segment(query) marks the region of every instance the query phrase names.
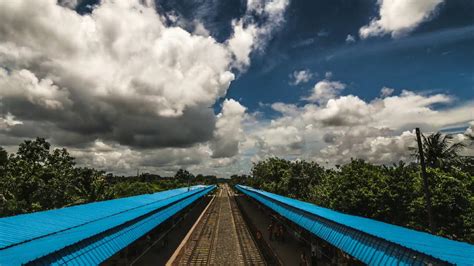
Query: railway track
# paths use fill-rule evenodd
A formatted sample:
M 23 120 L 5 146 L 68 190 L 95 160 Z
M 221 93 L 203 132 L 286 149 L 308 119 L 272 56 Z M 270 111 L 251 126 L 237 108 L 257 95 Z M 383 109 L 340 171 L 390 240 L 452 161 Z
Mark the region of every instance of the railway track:
M 195 225 L 183 246 L 176 251 L 177 255 L 172 258 L 167 265 L 266 265 L 263 258 L 254 241 L 241 215 L 231 191 L 227 185 L 223 185 L 219 189 L 217 194 L 211 202 Z
M 256 245 L 240 212 L 236 202 L 232 195 L 230 202 L 236 230 L 240 247 L 241 252 L 241 256 L 240 261 L 242 261 L 244 265 L 265 265 L 262 255 Z M 233 193 L 229 190 L 228 192 Z

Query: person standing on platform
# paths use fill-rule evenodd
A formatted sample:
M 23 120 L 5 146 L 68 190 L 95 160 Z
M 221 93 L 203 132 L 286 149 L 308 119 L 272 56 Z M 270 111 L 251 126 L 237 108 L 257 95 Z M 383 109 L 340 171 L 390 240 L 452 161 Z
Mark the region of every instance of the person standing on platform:
M 278 229 L 278 233 L 280 238 L 280 241 L 283 242 L 285 241 L 285 235 L 284 237 L 285 231 L 285 229 L 283 225 L 281 224 L 280 224 Z
M 273 240 L 273 236 L 274 222 L 272 221 L 268 227 L 267 229 L 268 229 L 269 236 L 269 240 L 271 241 Z

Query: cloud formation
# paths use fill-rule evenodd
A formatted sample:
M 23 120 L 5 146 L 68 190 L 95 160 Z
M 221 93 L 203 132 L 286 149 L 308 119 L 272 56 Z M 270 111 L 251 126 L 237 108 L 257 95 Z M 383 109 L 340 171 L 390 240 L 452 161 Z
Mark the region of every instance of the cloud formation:
M 414 30 L 419 24 L 432 18 L 436 9 L 444 0 L 378 0 L 377 4 L 379 7 L 379 13 L 378 17 L 372 19 L 369 24 L 359 29 L 359 34 L 362 39 L 368 38 L 374 36 L 381 36 L 387 34 L 391 34 L 392 37 L 398 37 Z
M 281 1 L 249 2 L 247 17 L 253 12 L 268 17 L 265 25 L 257 27 L 245 19 L 245 34 L 251 33 L 247 45 L 235 26 L 237 38 L 233 38 L 225 44 L 218 43 L 211 37 L 191 34 L 179 27 L 167 27 L 162 18 L 147 1 L 104 1 L 93 10 L 91 14 L 82 16 L 51 1 L 41 0 L 32 3 L 28 1 L 8 1 L 0 3 L 0 33 L 2 37 L 0 44 L 0 97 L 19 118 L 33 121 L 37 124 L 47 123 L 51 126 L 78 133 L 116 141 L 121 144 L 142 147 L 186 146 L 212 139 L 215 118 L 208 108 L 225 94 L 235 75 L 229 71 L 235 55 L 237 61 L 245 65 L 250 63 L 247 59 L 252 50 L 261 47 L 274 26 L 282 22 L 282 14 L 287 4 Z M 74 8 L 78 1 L 60 1 L 61 5 Z M 20 111 L 20 109 L 36 110 L 35 114 Z M 61 110 L 61 113 L 54 113 L 49 110 Z M 246 50 L 239 52 L 242 45 Z M 243 28 L 244 20 L 239 20 Z M 252 32 L 253 26 L 258 32 Z
M 2 130 L 7 131 L 11 129 L 9 128 L 16 126 L 14 125 L 19 125 L 23 124 L 23 122 L 16 120 L 14 116 L 10 113 L 8 113 L 4 116 L 0 116 L 0 131 Z
M 235 75 L 229 71 L 232 56 L 223 44 L 218 43 L 212 38 L 193 35 L 178 27 L 166 27 L 162 18 L 156 11 L 135 1 L 104 1 L 89 14 L 81 16 L 72 10 L 56 5 L 55 1 L 40 0 L 36 1 L 1 1 L 0 6 L 0 80 L 2 101 L 9 104 L 9 111 L 21 120 L 33 120 L 37 123 L 52 123 L 52 131 L 56 127 L 101 138 L 114 140 L 125 145 L 147 147 L 185 146 L 208 140 L 212 137 L 215 119 L 209 107 L 219 98 L 224 96 Z M 19 109 L 29 109 L 28 113 Z M 54 109 L 62 112 L 50 112 Z
M 334 98 L 339 95 L 341 91 L 345 89 L 346 85 L 345 84 L 338 81 L 331 81 L 328 79 L 324 79 L 324 80 L 317 82 L 314 86 L 309 96 L 304 98 L 304 100 L 312 102 L 316 102 L 322 104 L 323 104 Z M 326 76 L 330 76 L 330 74 L 328 75 Z
M 69 98 L 69 91 L 62 89 L 55 85 L 50 78 L 44 78 L 39 80 L 35 74 L 26 69 L 14 70 L 9 73 L 4 69 L 0 67 L 0 87 L 2 88 L 2 92 L 0 92 L 1 97 L 12 99 L 22 99 L 46 109 L 61 110 L 72 104 L 71 100 Z
M 391 95 L 395 90 L 382 90 L 386 93 L 383 98 L 376 98 L 371 101 L 366 101 L 354 95 L 339 96 L 335 94 L 325 102 L 313 102 L 300 106 L 292 104 L 276 103 L 271 105 L 272 109 L 280 113 L 280 116 L 267 122 L 262 121 L 258 126 L 252 125 L 248 138 L 253 142 L 256 149 L 255 158 L 259 159 L 263 157 L 275 155 L 293 159 L 301 158 L 315 160 L 321 163 L 340 164 L 346 162 L 352 158 L 360 158 L 379 164 L 392 163 L 401 160 L 411 160 L 409 147 L 414 146 L 415 140 L 413 131 L 414 127 L 421 127 L 424 132 L 433 132 L 450 125 L 468 124 L 472 119 L 473 101 L 457 106 L 451 104 L 456 100 L 447 94 L 423 94 L 405 90 L 397 95 Z M 445 106 L 440 111 L 435 106 Z
M 210 144 L 210 148 L 212 151 L 212 158 L 232 157 L 238 154 L 239 150 L 239 144 L 243 137 L 242 121 L 244 119 L 246 108 L 236 101 L 232 99 L 226 99 L 223 104 L 222 111 L 217 118 L 216 128 L 213 139 Z
M 290 85 L 296 86 L 297 85 L 309 82 L 312 78 L 313 77 L 313 73 L 307 69 L 303 70 L 296 70 L 291 74 L 290 75 Z
M 249 66 L 251 53 L 256 50 L 260 51 L 264 49 L 266 44 L 272 36 L 273 32 L 279 28 L 284 21 L 284 15 L 290 0 L 247 0 L 247 8 L 243 17 L 232 22 L 233 34 L 227 41 L 227 44 L 235 59 L 233 66 L 239 70 L 244 71 Z
M 246 108 L 233 99 L 224 101 L 221 113 L 216 116 L 211 107 L 224 96 L 235 77 L 233 70 L 244 70 L 250 63 L 250 54 L 256 50 L 262 51 L 275 30 L 284 22 L 284 14 L 289 0 L 248 1 L 245 15 L 233 22 L 233 32 L 228 40 L 216 41 L 200 21 L 192 21 L 192 26 L 169 22 L 169 14 L 160 14 L 151 0 L 104 0 L 92 8 L 90 13 L 81 15 L 73 10 L 83 1 L 20 0 L 0 2 L 0 123 L 1 145 L 15 145 L 26 138 L 47 137 L 53 144 L 69 147 L 82 163 L 101 168 L 108 166 L 125 171 L 139 165 L 172 167 L 205 165 L 211 168 L 226 166 L 233 163 L 243 139 L 242 124 L 245 119 Z M 169 157 L 175 153 L 175 159 L 164 162 L 158 156 Z M 142 157 L 155 158 L 143 162 Z
M 348 43 L 354 43 L 356 40 L 354 36 L 350 34 L 349 33 L 346 37 L 345 42 Z
M 383 87 L 380 92 L 380 94 L 382 98 L 387 97 L 393 94 L 394 90 L 394 89 L 386 87 Z
M 473 102 L 455 105 L 456 99 L 446 94 L 420 93 L 383 87 L 378 98 L 369 100 L 345 93 L 346 83 L 334 80 L 329 72 L 311 90 L 303 100 L 295 103 L 276 103 L 261 105 L 272 110 L 272 120 L 257 113 L 248 113 L 247 108 L 234 99 L 224 99 L 220 113 L 216 115 L 212 107 L 226 95 L 235 74 L 246 70 L 251 63 L 252 53 L 260 53 L 284 21 L 289 0 L 248 0 L 243 16 L 231 22 L 232 31 L 228 39 L 217 41 L 198 19 L 184 22 L 170 14 L 160 14 L 150 0 L 104 0 L 88 14 L 80 15 L 73 10 L 79 1 L 60 1 L 62 6 L 51 0 L 0 1 L 0 144 L 10 148 L 27 138 L 46 137 L 56 146 L 66 146 L 80 164 L 125 174 L 135 173 L 136 170 L 170 174 L 182 167 L 192 171 L 227 175 L 247 172 L 252 161 L 270 156 L 316 160 L 320 162 L 342 163 L 353 157 L 366 159 L 378 163 L 389 163 L 409 157 L 407 147 L 413 144 L 413 128 L 418 125 L 428 132 L 452 125 L 465 124 L 472 120 Z M 379 1 L 381 15 L 364 28 L 365 37 L 388 34 L 395 37 L 407 32 L 429 18 L 441 1 L 399 2 Z M 291 86 L 310 82 L 316 74 L 304 68 L 291 74 Z M 409 18 L 397 16 L 408 5 L 415 5 L 415 15 Z M 348 43 L 356 37 L 348 35 Z M 472 134 L 472 126 L 467 133 Z
M 71 9 L 75 9 L 81 2 L 82 4 L 82 0 L 58 0 L 58 4 L 64 7 L 70 8 Z

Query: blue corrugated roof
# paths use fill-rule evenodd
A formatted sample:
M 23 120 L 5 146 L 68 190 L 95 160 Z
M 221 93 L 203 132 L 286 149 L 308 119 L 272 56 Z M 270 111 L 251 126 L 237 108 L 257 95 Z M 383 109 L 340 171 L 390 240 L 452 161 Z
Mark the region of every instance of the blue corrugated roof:
M 124 228 L 97 241 L 92 245 L 83 245 L 85 246 L 68 253 L 54 261 L 52 264 L 64 265 L 73 262 L 76 264 L 83 265 L 99 264 L 129 244 L 145 234 L 144 232 L 148 232 L 167 219 L 184 208 L 203 195 L 208 193 L 214 187 L 210 187 L 202 191 L 175 204 L 163 211 L 158 212 L 138 222 Z
M 153 214 L 152 217 L 166 217 L 166 213 L 173 213 L 173 210 L 179 211 L 179 205 L 184 207 L 183 202 L 189 202 L 215 188 L 210 186 L 194 186 L 188 192 L 188 188 L 182 188 L 156 193 L 87 204 L 54 210 L 14 216 L 0 219 L 0 265 L 15 265 L 31 261 L 47 255 L 106 231 L 115 228 L 166 206 L 164 210 Z M 150 217 L 131 225 L 135 227 Z M 164 220 L 158 220 L 153 223 L 155 226 Z M 140 236 L 147 232 L 138 230 L 138 234 L 142 233 Z M 132 243 L 126 241 L 122 243 Z
M 322 238 L 331 242 L 343 250 L 357 258 L 369 264 L 387 263 L 383 260 L 393 260 L 409 264 L 410 258 L 403 258 L 403 254 L 386 254 L 390 247 L 385 247 L 370 245 L 365 236 L 375 237 L 394 244 L 425 255 L 447 262 L 459 265 L 474 265 L 474 246 L 467 243 L 451 240 L 426 233 L 358 216 L 349 215 L 318 206 L 313 204 L 297 200 L 245 186 L 238 185 L 237 188 L 243 192 L 255 198 L 276 211 Z M 321 218 L 323 220 L 313 219 L 290 210 L 275 202 L 289 206 Z M 358 234 L 358 231 L 367 235 Z

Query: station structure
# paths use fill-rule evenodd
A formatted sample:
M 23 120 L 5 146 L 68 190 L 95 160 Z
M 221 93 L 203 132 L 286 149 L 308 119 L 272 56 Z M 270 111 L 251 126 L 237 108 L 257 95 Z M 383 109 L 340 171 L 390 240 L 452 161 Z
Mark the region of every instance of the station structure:
M 289 264 L 326 265 L 474 265 L 474 245 L 362 217 L 346 214 L 305 202 L 242 185 L 237 185 L 233 188 L 223 184 L 186 187 L 148 194 L 8 217 L 0 219 L 0 265 L 147 265 L 151 263 L 173 265 L 218 265 L 222 264 L 237 265 L 285 265 Z M 275 242 L 265 231 L 268 223 L 278 225 L 279 230 L 287 235 L 286 243 Z M 166 251 L 166 245 L 170 249 L 169 258 L 159 263 L 159 253 Z M 173 238 L 177 244 L 173 248 Z

